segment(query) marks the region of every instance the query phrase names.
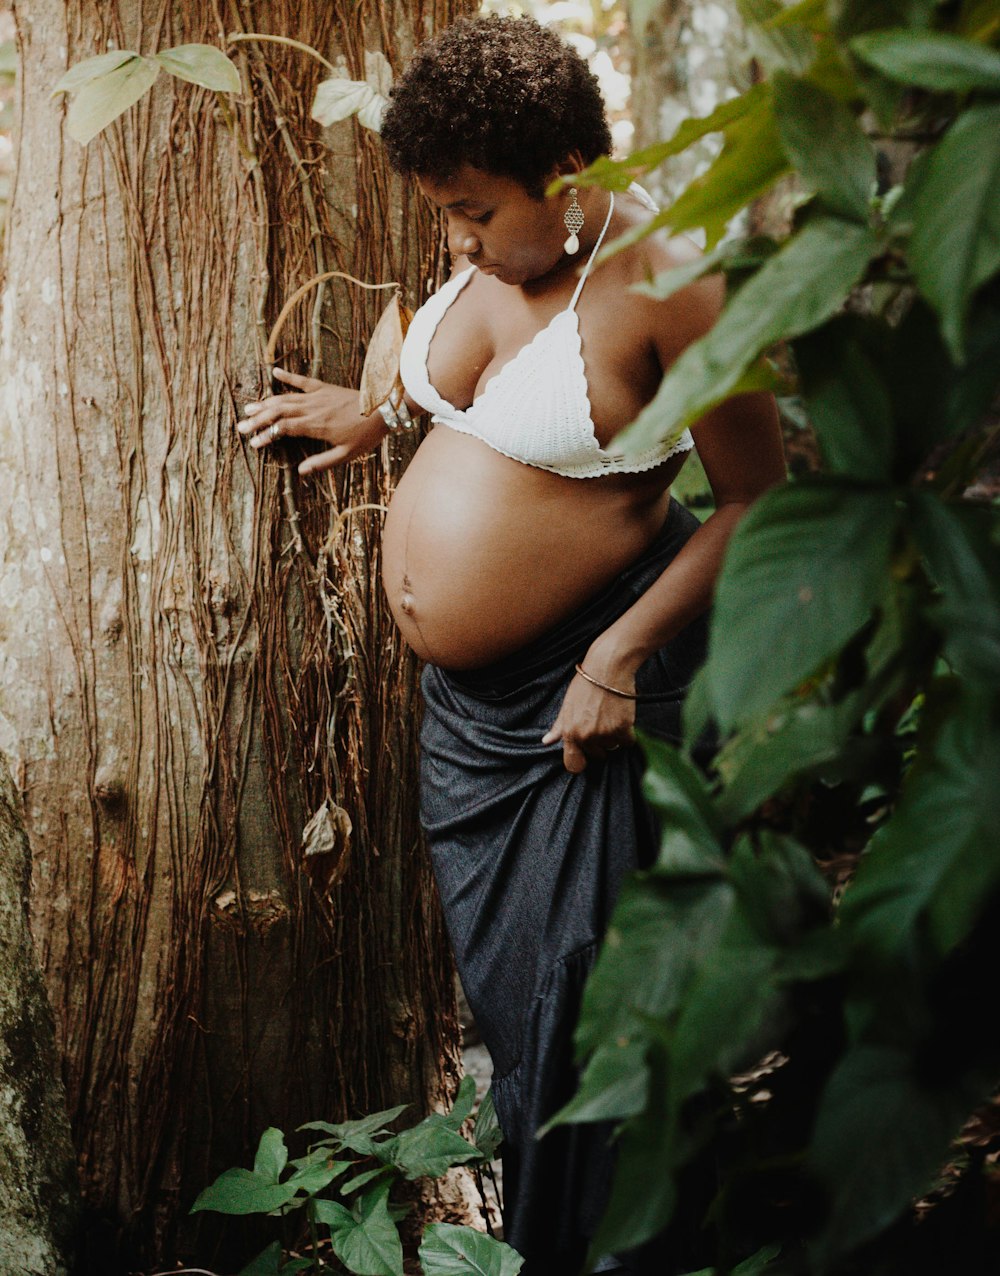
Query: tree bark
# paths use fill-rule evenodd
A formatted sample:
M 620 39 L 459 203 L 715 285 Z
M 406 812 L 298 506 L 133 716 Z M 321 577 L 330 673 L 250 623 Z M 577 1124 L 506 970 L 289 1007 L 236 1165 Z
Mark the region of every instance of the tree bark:
M 34 860 L 33 930 L 56 1016 L 88 1219 L 87 1264 L 103 1273 L 185 1257 L 232 1262 L 241 1250 L 210 1216 L 185 1217 L 194 1195 L 224 1167 L 249 1163 L 261 1130 L 410 1102 L 422 1109 L 449 1090 L 458 1072 L 451 965 L 417 824 L 415 738 L 418 709 L 415 663 L 397 638 L 379 589 L 379 511 L 407 457 L 390 451 L 326 480 L 298 483 L 292 444 L 282 459 L 261 458 L 239 442 L 234 428 L 245 402 L 260 397 L 268 325 L 299 283 L 332 268 L 372 281 L 401 280 L 412 305 L 439 274 L 440 231 L 424 204 L 388 174 L 377 141 L 352 121 L 323 133 L 308 115 L 321 64 L 295 49 L 251 41 L 231 45 L 244 93 L 231 101 L 163 74 L 142 100 L 85 148 L 63 133 L 64 102 L 48 96 L 66 66 L 115 46 L 146 54 L 191 41 L 227 46 L 227 32 L 268 31 L 303 40 L 363 79 L 365 51 L 381 50 L 397 68 L 415 42 L 470 4 L 465 0 L 279 0 L 179 5 L 157 0 L 18 0 L 19 123 L 0 343 L 0 735 L 23 795 Z M 334 282 L 309 295 L 285 326 L 278 358 L 288 367 L 356 385 L 366 338 L 388 296 Z M 322 838 L 303 851 L 304 827 L 321 811 Z
M 5 759 L 0 754 L 0 1276 L 66 1276 L 78 1198 L 74 1161 L 63 1089 L 56 1052 L 52 1017 L 32 947 L 28 918 L 30 859 L 18 801 Z

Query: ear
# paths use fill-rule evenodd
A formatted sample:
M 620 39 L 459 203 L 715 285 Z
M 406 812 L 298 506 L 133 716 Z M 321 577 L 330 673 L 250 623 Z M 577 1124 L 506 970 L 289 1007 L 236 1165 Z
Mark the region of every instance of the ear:
M 567 154 L 555 167 L 553 171 L 553 177 L 566 177 L 574 175 L 582 171 L 587 165 L 579 149 L 574 149 Z

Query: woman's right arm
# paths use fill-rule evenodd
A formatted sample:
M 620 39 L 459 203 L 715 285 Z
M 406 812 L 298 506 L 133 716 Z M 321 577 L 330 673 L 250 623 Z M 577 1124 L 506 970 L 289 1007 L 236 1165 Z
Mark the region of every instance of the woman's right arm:
M 327 448 L 304 459 L 297 468 L 300 475 L 307 475 L 350 461 L 373 450 L 386 435 L 387 429 L 379 410 L 366 417 L 360 415 L 358 391 L 286 371 L 275 367 L 272 374 L 279 381 L 286 382 L 300 392 L 274 395 L 245 406 L 245 418 L 237 425 L 241 434 L 250 436 L 250 446 L 257 449 L 269 446 L 282 438 L 297 437 L 313 439 L 326 443 Z M 415 413 L 422 410 L 408 398 L 408 404 Z

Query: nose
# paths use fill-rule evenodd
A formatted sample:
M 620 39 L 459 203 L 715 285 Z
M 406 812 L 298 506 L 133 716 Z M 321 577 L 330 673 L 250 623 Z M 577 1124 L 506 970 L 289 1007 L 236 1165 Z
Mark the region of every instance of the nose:
M 460 219 L 449 216 L 447 228 L 448 251 L 454 256 L 464 255 L 471 256 L 480 250 L 481 243 L 478 237 L 472 232 L 467 224 L 463 225 Z

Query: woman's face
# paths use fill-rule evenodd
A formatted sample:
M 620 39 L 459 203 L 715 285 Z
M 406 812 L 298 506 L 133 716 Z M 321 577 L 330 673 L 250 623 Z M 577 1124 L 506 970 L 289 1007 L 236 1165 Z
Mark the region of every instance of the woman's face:
M 422 192 L 446 212 L 448 249 L 453 256 L 464 255 L 484 273 L 494 275 L 506 284 L 521 284 L 547 274 L 561 261 L 567 232 L 562 220 L 569 195 L 548 199 L 534 199 L 519 181 L 511 177 L 495 175 L 464 164 L 451 179 L 439 181 L 426 177 L 417 179 Z

